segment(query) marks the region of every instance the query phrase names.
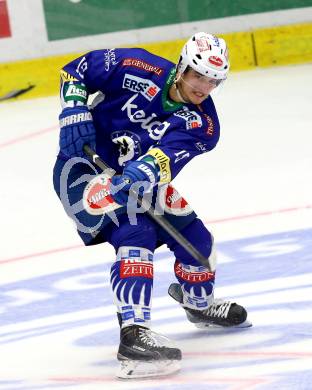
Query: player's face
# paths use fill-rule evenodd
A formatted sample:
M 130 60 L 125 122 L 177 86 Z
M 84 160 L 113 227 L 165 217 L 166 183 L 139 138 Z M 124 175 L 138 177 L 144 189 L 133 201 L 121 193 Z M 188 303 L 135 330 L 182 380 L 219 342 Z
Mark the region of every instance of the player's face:
M 221 80 L 218 80 L 202 75 L 194 70 L 190 69 L 180 77 L 179 89 L 181 94 L 186 101 L 195 104 L 199 104 L 203 102 L 209 95 L 212 91 L 214 89 L 221 83 Z

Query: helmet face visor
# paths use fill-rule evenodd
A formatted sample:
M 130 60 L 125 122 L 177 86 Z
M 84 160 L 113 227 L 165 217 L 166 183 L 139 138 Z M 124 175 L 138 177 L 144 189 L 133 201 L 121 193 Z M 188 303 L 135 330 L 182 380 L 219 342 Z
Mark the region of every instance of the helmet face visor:
M 200 92 L 204 94 L 209 94 L 212 90 L 220 85 L 224 80 L 220 79 L 217 79 L 202 75 L 196 71 L 192 69 L 190 69 L 187 73 L 181 76 L 181 78 L 185 84 L 192 88 L 194 90 Z

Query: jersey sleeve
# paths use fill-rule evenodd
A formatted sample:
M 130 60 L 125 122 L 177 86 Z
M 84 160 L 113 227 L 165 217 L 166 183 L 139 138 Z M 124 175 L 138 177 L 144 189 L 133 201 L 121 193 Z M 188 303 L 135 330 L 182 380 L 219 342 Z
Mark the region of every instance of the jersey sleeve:
M 89 52 L 82 56 L 77 58 L 63 67 L 61 71 L 61 80 L 60 93 L 62 108 L 73 107 L 77 105 L 87 105 L 88 95 L 100 91 L 105 94 L 105 90 L 109 87 L 109 83 L 117 69 L 120 61 L 123 55 L 123 49 L 104 49 Z
M 210 116 L 206 114 L 200 114 L 196 112 L 190 112 L 194 115 L 190 115 L 187 119 L 177 116 L 184 113 L 177 112 L 169 119 L 170 125 L 170 129 L 155 146 L 147 152 L 145 156 L 152 156 L 157 163 L 159 171 L 159 183 L 167 183 L 174 179 L 185 165 L 196 156 L 209 151 L 215 147 L 219 139 L 219 123 L 217 115 Z

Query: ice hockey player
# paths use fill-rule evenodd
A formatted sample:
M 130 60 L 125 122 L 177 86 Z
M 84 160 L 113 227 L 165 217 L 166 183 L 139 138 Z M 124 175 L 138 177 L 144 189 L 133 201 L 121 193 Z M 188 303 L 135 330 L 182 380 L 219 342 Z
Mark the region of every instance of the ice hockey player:
M 61 71 L 60 149 L 54 169 L 54 187 L 67 213 L 76 223 L 78 232 L 86 246 L 109 242 L 116 250 L 116 259 L 111 268 L 111 285 L 120 327 L 120 343 L 117 357 L 121 363 L 118 376 L 122 378 L 134 378 L 168 374 L 178 370 L 182 351 L 170 344 L 170 340 L 150 330 L 153 281 L 153 253 L 158 246 L 166 244 L 175 256 L 174 272 L 178 282 L 169 286 L 169 293 L 185 310 L 187 318 L 198 327 L 218 326 L 227 327 L 249 327 L 246 310 L 238 304 L 214 298 L 213 292 L 215 280 L 215 251 L 213 237 L 185 200 L 179 194 L 170 183 L 191 159 L 214 148 L 219 140 L 219 121 L 210 93 L 226 80 L 229 69 L 228 51 L 225 40 L 204 32 L 198 32 L 187 41 L 183 48 L 177 65 L 140 48 L 107 49 L 92 51 L 67 64 Z M 136 189 L 142 196 L 149 195 L 155 208 L 161 208 L 164 217 L 190 241 L 207 259 L 211 267 L 210 271 L 196 260 L 142 211 L 135 209 L 128 198 L 129 190 L 137 185 Z M 106 173 L 99 173 L 84 153 L 83 147 L 86 143 L 117 172 L 111 180 Z M 201 183 L 188 183 L 195 188 Z M 90 104 L 90 94 L 94 98 Z

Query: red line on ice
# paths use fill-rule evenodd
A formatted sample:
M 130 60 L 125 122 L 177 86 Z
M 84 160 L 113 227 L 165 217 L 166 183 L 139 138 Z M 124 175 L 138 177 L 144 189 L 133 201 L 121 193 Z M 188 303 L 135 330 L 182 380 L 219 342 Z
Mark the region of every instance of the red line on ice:
M 266 216 L 280 213 L 284 213 L 296 211 L 304 210 L 312 208 L 312 205 L 305 205 L 307 206 L 302 206 L 283 209 L 274 210 L 261 212 L 256 213 L 236 216 L 225 218 L 205 221 L 205 224 L 208 225 L 214 223 L 223 223 L 227 222 L 240 220 L 248 218 L 255 218 L 261 216 Z M 0 265 L 13 262 L 47 255 L 51 255 L 51 254 L 74 249 L 83 248 L 84 246 L 82 243 L 81 245 L 77 245 L 65 247 L 51 249 L 46 251 L 28 254 L 11 258 L 0 259 Z
M 309 209 L 312 208 L 312 203 L 311 205 L 307 205 L 303 206 L 288 208 L 283 209 L 271 210 L 260 212 L 248 214 L 244 214 L 236 216 L 219 219 L 205 221 L 205 224 L 219 223 L 228 222 L 232 221 L 245 219 L 258 217 L 271 215 L 283 213 L 291 212 Z
M 70 251 L 68 250 L 78 249 L 84 247 L 83 243 L 78 245 L 70 246 L 66 247 L 56 248 L 49 250 L 30 254 L 6 259 L 0 260 L 0 265 L 7 263 L 9 263 L 21 260 L 29 259 L 31 258 L 54 254 L 59 252 Z
M 34 138 L 50 132 L 53 131 L 58 128 L 57 126 L 53 126 L 45 129 L 42 129 L 38 131 L 24 135 L 4 142 L 0 144 L 0 148 L 2 148 L 13 145 L 14 144 Z

